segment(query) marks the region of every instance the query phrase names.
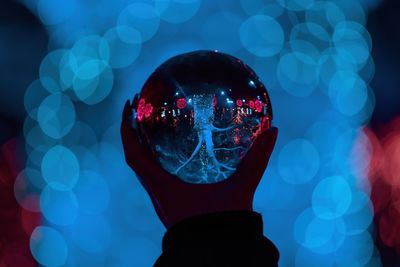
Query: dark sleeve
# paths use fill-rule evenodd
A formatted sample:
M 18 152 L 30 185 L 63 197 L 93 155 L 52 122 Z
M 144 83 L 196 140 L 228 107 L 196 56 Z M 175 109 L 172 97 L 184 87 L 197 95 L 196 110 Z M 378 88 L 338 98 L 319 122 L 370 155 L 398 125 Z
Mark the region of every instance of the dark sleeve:
M 163 252 L 153 267 L 224 267 L 241 266 L 246 267 L 271 266 L 273 267 L 278 266 L 279 253 L 276 247 L 270 240 L 263 236 L 263 226 L 261 214 L 251 211 L 231 211 L 227 212 L 213 213 L 190 218 L 178 223 L 169 229 L 164 236 L 162 244 Z

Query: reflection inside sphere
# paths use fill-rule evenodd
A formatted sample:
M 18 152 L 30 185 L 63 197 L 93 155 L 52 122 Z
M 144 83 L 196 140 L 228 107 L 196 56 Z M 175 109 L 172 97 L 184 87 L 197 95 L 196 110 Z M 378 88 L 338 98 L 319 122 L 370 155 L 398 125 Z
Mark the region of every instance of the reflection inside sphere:
M 214 51 L 197 51 L 173 57 L 158 67 L 145 83 L 137 103 L 134 103 L 134 120 L 143 143 L 148 146 L 163 167 L 170 173 L 176 175 L 185 182 L 194 183 L 215 183 L 226 179 L 233 174 L 241 160 L 250 148 L 253 142 L 260 132 L 270 127 L 272 118 L 272 109 L 266 89 L 252 69 L 240 60 L 227 54 Z

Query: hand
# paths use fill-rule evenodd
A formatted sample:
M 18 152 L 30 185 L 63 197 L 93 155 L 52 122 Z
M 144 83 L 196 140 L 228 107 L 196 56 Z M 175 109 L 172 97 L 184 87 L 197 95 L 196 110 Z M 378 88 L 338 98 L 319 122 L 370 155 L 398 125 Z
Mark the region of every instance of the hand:
M 132 127 L 132 107 L 128 100 L 124 108 L 121 129 L 121 133 L 126 162 L 136 173 L 140 181 L 148 193 L 160 219 L 167 228 L 184 219 L 194 216 L 214 212 L 240 210 L 252 210 L 253 196 L 267 165 L 276 141 L 278 129 L 273 127 L 263 132 L 257 137 L 252 146 L 237 168 L 234 174 L 226 180 L 217 183 L 209 184 L 193 184 L 187 183 L 163 169 L 148 149 L 141 145 L 136 129 Z

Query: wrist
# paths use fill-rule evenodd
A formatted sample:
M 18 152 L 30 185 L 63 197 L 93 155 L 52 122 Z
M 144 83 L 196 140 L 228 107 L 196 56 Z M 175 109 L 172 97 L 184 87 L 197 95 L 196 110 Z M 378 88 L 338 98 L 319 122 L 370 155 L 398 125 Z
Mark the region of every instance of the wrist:
M 279 253 L 276 247 L 270 240 L 263 236 L 263 226 L 261 214 L 252 211 L 242 210 L 236 211 L 231 211 L 217 212 L 196 216 L 180 221 L 167 230 L 162 243 L 163 253 L 159 258 L 154 266 L 158 267 L 171 266 L 208 266 L 212 267 L 231 266 L 247 266 L 251 267 L 270 266 L 277 266 L 279 257 Z
M 195 240 L 200 241 L 204 239 L 207 240 L 211 238 L 216 239 L 225 239 L 234 236 L 238 238 L 252 238 L 263 235 L 263 226 L 261 214 L 248 210 L 236 210 L 234 211 L 229 211 L 215 212 L 194 216 L 183 220 L 175 224 L 169 228 L 164 236 L 162 246 L 164 250 L 174 246 Z

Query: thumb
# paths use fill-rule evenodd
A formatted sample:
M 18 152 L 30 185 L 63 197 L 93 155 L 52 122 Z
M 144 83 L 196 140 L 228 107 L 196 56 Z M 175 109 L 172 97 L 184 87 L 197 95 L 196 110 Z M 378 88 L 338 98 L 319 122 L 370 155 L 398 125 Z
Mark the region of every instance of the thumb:
M 123 112 L 123 118 L 120 129 L 122 142 L 126 161 L 129 166 L 134 170 L 143 186 L 149 191 L 154 192 L 160 190 L 164 190 L 169 186 L 177 186 L 175 185 L 181 181 L 178 178 L 168 173 L 163 169 L 150 150 L 147 146 L 142 144 L 137 131 L 132 125 L 132 107 L 128 100 L 125 104 Z
M 255 190 L 259 183 L 268 164 L 271 155 L 275 145 L 277 138 L 278 128 L 274 127 L 271 127 L 260 134 L 255 140 L 252 145 L 250 149 L 240 163 L 234 175 L 240 185 Z

